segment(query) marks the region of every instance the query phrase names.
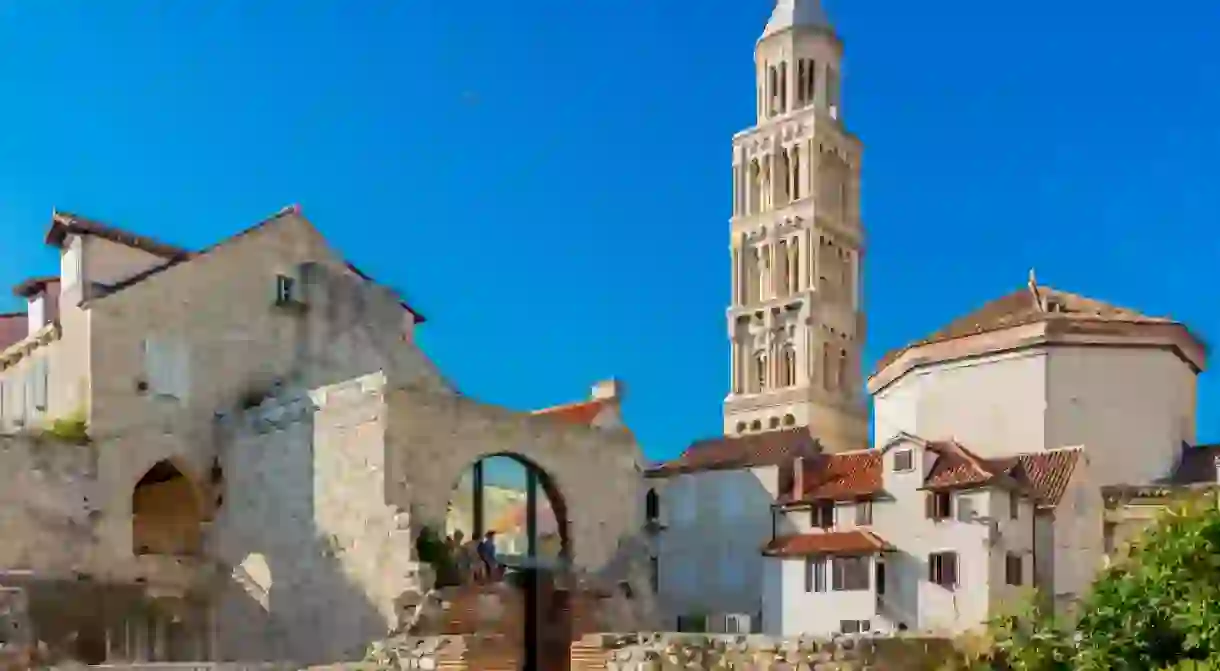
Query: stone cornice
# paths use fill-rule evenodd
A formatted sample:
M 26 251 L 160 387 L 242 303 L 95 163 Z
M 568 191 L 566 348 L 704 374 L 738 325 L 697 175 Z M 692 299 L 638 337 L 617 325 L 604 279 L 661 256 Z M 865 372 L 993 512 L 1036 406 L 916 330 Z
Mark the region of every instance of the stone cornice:
M 962 360 L 1043 347 L 1109 347 L 1165 349 L 1172 352 L 1197 373 L 1202 370 L 1205 359 L 1204 347 L 1182 325 L 1174 323 L 1126 322 L 1103 319 L 1048 319 L 1041 321 L 910 347 L 892 362 L 869 377 L 867 387 L 870 394 L 876 395 L 915 369 Z

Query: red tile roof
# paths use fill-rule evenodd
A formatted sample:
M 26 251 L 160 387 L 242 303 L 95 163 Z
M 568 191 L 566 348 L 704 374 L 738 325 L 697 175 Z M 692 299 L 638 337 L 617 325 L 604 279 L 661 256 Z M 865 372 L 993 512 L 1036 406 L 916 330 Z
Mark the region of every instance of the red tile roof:
M 939 455 L 925 481 L 925 489 L 950 489 L 993 485 L 1014 487 L 1031 493 L 1042 507 L 1056 507 L 1063 497 L 1082 453 L 1081 448 L 1062 448 L 1021 454 L 1012 457 L 983 459 L 957 443 L 950 441 L 929 443 L 929 449 L 936 449 Z
M 883 452 L 879 450 L 863 450 L 859 451 L 819 455 L 803 460 L 803 491 L 798 501 L 833 500 L 851 500 L 875 496 L 883 491 L 883 469 L 882 462 Z M 779 497 L 782 502 L 794 503 L 790 493 Z
M 602 399 L 595 399 L 558 405 L 534 411 L 530 414 L 548 416 L 578 424 L 588 425 L 592 423 L 610 401 Z
M 768 543 L 762 550 L 763 555 L 775 557 L 794 557 L 824 555 L 851 555 L 870 554 L 892 550 L 893 546 L 872 532 L 865 530 L 850 530 L 852 531 L 799 534 L 780 536 Z
M 936 441 L 927 443 L 926 448 L 936 453 L 937 457 L 925 479 L 924 484 L 925 489 L 944 489 L 975 486 L 989 484 L 1005 473 L 1007 469 L 995 470 L 990 462 L 979 457 L 954 441 Z
M 8 313 L 4 314 L 0 314 L 0 351 L 11 345 L 20 341 L 26 337 L 28 333 L 28 327 L 27 316 L 25 313 Z
M 1081 447 L 1053 449 L 1041 452 L 1023 454 L 1017 457 L 1021 470 L 1020 474 L 1029 484 L 1038 498 L 1039 504 L 1045 507 L 1056 507 L 1062 499 L 1083 453 Z
M 652 477 L 662 477 L 690 472 L 737 469 L 790 463 L 797 457 L 811 457 L 820 453 L 820 447 L 807 428 L 797 427 L 758 433 L 710 438 L 692 443 L 678 458 L 656 464 L 648 469 L 647 474 Z

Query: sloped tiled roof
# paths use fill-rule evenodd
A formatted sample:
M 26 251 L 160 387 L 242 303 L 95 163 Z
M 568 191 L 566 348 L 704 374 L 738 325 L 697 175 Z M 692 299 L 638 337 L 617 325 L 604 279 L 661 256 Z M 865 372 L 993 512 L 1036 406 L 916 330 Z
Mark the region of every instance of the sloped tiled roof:
M 1021 474 L 1033 489 L 1041 505 L 1049 507 L 1056 507 L 1064 495 L 1083 452 L 1082 448 L 1062 448 L 1019 455 L 1017 459 L 1021 467 Z
M 985 485 L 991 483 L 998 477 L 1006 473 L 1008 468 L 995 468 L 994 462 L 989 462 L 979 457 L 955 441 L 934 441 L 927 444 L 926 448 L 936 453 L 937 457 L 923 484 L 926 489 L 954 488 Z
M 1076 447 L 1032 452 L 1004 458 L 981 458 L 954 441 L 936 443 L 939 456 L 925 482 L 925 489 L 947 489 L 994 485 L 1014 486 L 1025 490 L 1034 496 L 1040 506 L 1055 507 L 1061 501 L 1081 456 L 1083 449 Z
M 594 399 L 592 400 L 568 403 L 534 411 L 530 414 L 554 417 L 569 422 L 586 425 L 591 424 L 610 402 L 608 399 Z
M 789 463 L 797 456 L 813 456 L 820 451 L 816 441 L 806 428 L 793 428 L 732 436 L 722 436 L 698 441 L 689 446 L 678 458 L 654 465 L 648 469 L 648 476 L 659 477 L 688 472 L 735 469 Z
M 184 248 L 168 244 L 88 218 L 65 212 L 53 212 L 52 222 L 45 239 L 46 244 L 60 247 L 69 234 L 90 235 L 102 238 L 162 257 L 166 261 L 107 287 L 105 295 L 111 295 L 163 272 L 180 264 L 211 253 L 288 215 L 301 215 L 300 206 L 290 205 L 256 223 L 197 252 Z M 425 322 L 425 316 L 402 300 L 401 305 L 411 314 L 417 324 Z M 374 279 L 349 262 L 345 262 L 349 270 L 370 283 L 377 284 Z
M 851 531 L 798 534 L 779 536 L 765 545 L 762 550 L 763 555 L 775 557 L 792 557 L 826 555 L 848 555 L 869 554 L 891 550 L 893 546 L 874 533 L 866 530 L 851 530 Z
M 69 234 L 78 234 L 91 235 L 166 258 L 188 257 L 192 254 L 190 250 L 160 242 L 151 238 L 133 233 L 87 218 L 65 212 L 53 212 L 52 222 L 46 236 L 46 243 L 53 246 L 60 247 Z
M 882 450 L 863 450 L 858 451 L 819 455 L 805 459 L 802 468 L 803 490 L 799 501 L 830 500 L 849 500 L 874 496 L 883 490 Z M 781 502 L 794 502 L 790 493 L 780 497 Z
M 1024 288 L 989 302 L 964 316 L 953 320 L 948 325 L 926 337 L 889 352 L 880 359 L 875 370 L 882 370 L 910 349 L 931 344 L 1032 323 L 1054 320 L 1082 320 L 1120 323 L 1175 324 L 1171 319 L 1147 316 L 1134 310 L 1109 304 L 1098 300 L 1040 285 L 1037 291 L 1042 300 L 1041 305 L 1030 289 Z

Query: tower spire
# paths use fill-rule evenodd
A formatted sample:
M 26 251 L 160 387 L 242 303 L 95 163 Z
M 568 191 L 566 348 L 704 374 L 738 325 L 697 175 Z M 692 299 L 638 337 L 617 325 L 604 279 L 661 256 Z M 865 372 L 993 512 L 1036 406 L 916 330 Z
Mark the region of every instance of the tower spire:
M 823 8 L 820 0 L 776 0 L 774 9 L 760 39 L 764 39 L 772 35 L 792 28 L 803 27 L 823 29 L 833 33 L 833 28 Z

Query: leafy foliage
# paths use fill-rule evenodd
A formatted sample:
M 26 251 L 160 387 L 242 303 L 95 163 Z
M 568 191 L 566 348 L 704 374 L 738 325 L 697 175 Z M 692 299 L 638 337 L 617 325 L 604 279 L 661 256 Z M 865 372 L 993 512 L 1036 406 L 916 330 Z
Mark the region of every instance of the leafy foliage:
M 1179 502 L 1167 510 L 1133 547 L 1130 556 L 1102 573 L 1081 605 L 1081 617 L 1072 628 L 1060 626 L 1050 616 L 1032 607 L 1023 613 L 999 618 L 991 625 L 996 647 L 990 659 L 980 659 L 974 669 L 1011 669 L 1015 671 L 1058 671 L 1063 668 L 1081 671 L 1220 671 L 1220 508 L 1213 493 L 1205 497 Z

